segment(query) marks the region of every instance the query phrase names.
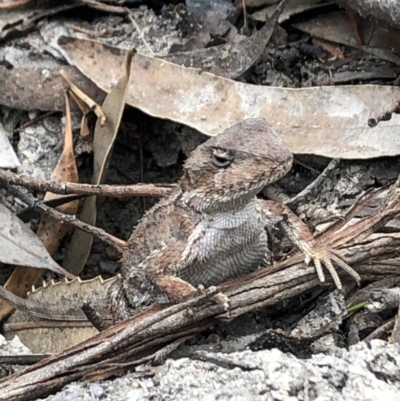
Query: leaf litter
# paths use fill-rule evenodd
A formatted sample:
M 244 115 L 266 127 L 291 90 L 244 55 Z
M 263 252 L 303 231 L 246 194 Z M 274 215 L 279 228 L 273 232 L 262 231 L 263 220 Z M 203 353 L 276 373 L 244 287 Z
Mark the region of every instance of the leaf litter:
M 377 130 L 371 130 L 367 123 L 372 114 L 381 114 L 386 106 L 397 101 L 400 97 L 400 89 L 395 87 L 374 85 L 332 86 L 299 89 L 257 86 L 234 81 L 190 68 L 186 68 L 152 57 L 137 53 L 132 64 L 131 78 L 127 95 L 127 103 L 153 116 L 172 120 L 189 126 L 207 135 L 213 136 L 239 121 L 252 117 L 264 117 L 278 130 L 294 154 L 312 154 L 330 157 L 366 159 L 376 157 L 398 155 L 400 151 L 399 122 L 393 121 Z M 110 91 L 113 80 L 121 74 L 126 53 L 124 49 L 114 48 L 99 42 L 68 37 L 60 37 L 59 44 L 68 55 L 70 62 L 106 92 Z M 380 137 L 385 137 L 386 141 L 380 141 Z
M 0 168 L 15 168 L 21 165 L 20 164 L 16 154 L 10 143 L 8 135 L 0 123 Z
M 0 255 L 0 261 L 4 263 L 22 265 L 27 265 L 39 269 L 44 268 L 71 278 L 69 273 L 62 268 L 53 260 L 44 247 L 42 243 L 34 233 L 7 208 L 0 204 L 0 246 L 2 251 Z
M 125 105 L 131 69 L 132 58 L 134 57 L 134 51 L 130 49 L 127 53 L 124 65 L 125 70 L 118 81 L 105 99 L 102 107 L 102 111 L 105 116 L 105 120 L 102 125 L 101 119 L 98 119 L 95 127 L 93 144 L 94 162 L 92 183 L 98 185 L 103 182 L 108 168 L 114 144 L 118 131 Z M 65 263 L 66 268 L 77 275 L 85 265 L 91 249 L 93 237 L 87 233 L 77 230 L 74 234 L 66 256 Z M 92 196 L 85 199 L 82 209 L 79 216 L 82 221 L 91 225 L 95 225 L 97 213 L 97 196 Z
M 73 142 L 73 136 L 71 120 L 71 115 L 68 97 L 66 93 L 64 97 L 66 114 L 65 136 L 64 147 L 57 164 L 51 176 L 52 180 L 60 182 L 66 181 L 73 182 L 78 182 L 78 172 L 75 160 Z M 25 298 L 30 288 L 37 283 L 39 279 L 42 275 L 44 266 L 39 270 L 38 266 L 27 263 L 15 263 L 19 265 L 14 270 L 4 286 L 6 289 L 19 296 Z M 55 221 L 42 213 L 36 233 L 44 248 L 50 255 L 54 255 L 57 251 L 63 238 L 66 234 L 69 228 L 67 225 Z M 72 215 L 76 214 L 78 207 L 78 200 L 76 200 L 57 207 L 57 210 L 63 213 Z M 0 299 L 0 320 L 2 320 L 13 311 L 13 307 L 8 303 Z M 44 201 L 48 201 L 62 198 L 62 196 L 47 192 L 44 197 Z
M 157 58 L 139 54 L 133 58 L 131 84 L 127 89 L 127 103 L 149 114 L 185 124 L 209 135 L 215 135 L 226 126 L 246 116 L 265 115 L 285 137 L 292 149 L 299 153 L 320 154 L 328 156 L 336 155 L 347 158 L 368 158 L 376 156 L 398 154 L 398 143 L 393 136 L 398 124 L 397 115 L 388 123 L 387 112 L 390 105 L 399 104 L 398 88 L 378 86 L 354 86 L 289 89 L 265 87 L 230 80 L 191 68 L 186 69 Z M 386 221 L 398 215 L 398 209 L 387 206 L 387 210 L 372 208 L 374 215 L 364 214 L 362 220 L 357 213 L 365 213 L 363 197 L 346 216 L 332 225 L 324 234 L 326 240 L 346 253 L 347 257 L 357 263 L 364 277 L 372 281 L 384 276 L 397 275 L 398 260 L 390 257 L 398 246 L 399 234 L 375 232 Z M 68 39 L 63 43 L 69 45 L 67 52 L 72 64 L 83 70 L 90 88 L 90 80 L 108 93 L 122 75 L 125 52 L 114 47 L 81 39 Z M 357 163 L 353 162 L 333 171 L 332 178 L 339 171 L 342 176 L 348 175 L 350 179 L 346 194 L 350 193 L 351 199 L 372 185 L 375 174 L 356 182 L 360 176 Z M 335 49 L 322 42 L 309 41 L 292 45 L 299 54 L 311 53 L 321 46 L 334 58 L 338 57 Z M 272 274 L 259 303 L 264 305 L 270 286 L 292 272 L 291 267 L 301 260 L 295 257 L 277 265 L 286 268 L 282 275 Z M 299 295 L 308 285 L 313 286 L 314 275 L 312 269 L 303 269 L 292 269 L 304 283 L 297 287 L 295 281 L 287 283 Z M 320 335 L 342 321 L 346 313 L 342 300 L 334 300 L 330 296 L 328 301 L 338 304 L 340 310 L 331 309 L 336 315 L 328 324 L 319 329 Z M 111 361 L 104 360 L 104 367 L 91 376 L 100 378 L 120 371 L 111 363 L 125 363 L 123 357 L 118 356 Z M 50 383 L 43 375 L 42 390 L 65 383 L 65 375 L 62 380 L 48 376 L 48 364 L 51 360 L 44 364 Z M 336 71 L 338 65 L 349 62 L 349 52 L 341 46 L 344 57 L 338 62 L 323 64 L 331 73 Z M 256 71 L 262 63 L 268 64 L 271 59 L 263 52 L 255 57 L 252 66 Z M 10 394 L 20 391 L 17 384 L 5 383 L 2 389 Z M 362 331 L 362 318 L 354 320 L 353 332 Z M 148 34 L 141 21 L 137 24 L 145 41 Z M 66 375 L 72 374 L 67 381 L 77 377 L 72 363 Z M 384 71 L 370 70 L 371 74 L 367 79 L 372 80 Z M 13 96 L 19 89 L 15 87 L 7 95 L 12 104 Z M 244 309 L 236 315 L 253 309 L 254 305 L 241 305 Z M 374 119 L 380 123 L 372 130 L 367 125 Z M 352 227 L 345 224 L 350 217 L 356 218 Z M 248 289 L 252 282 L 250 277 L 241 289 Z M 135 347 L 135 337 L 129 336 L 133 352 Z M 323 315 L 327 309 L 323 304 L 321 313 L 315 309 L 317 315 Z M 382 325 L 384 331 L 379 336 L 386 336 L 388 326 Z M 225 74 L 235 74 L 239 69 L 233 68 Z M 71 360 L 61 358 L 61 364 L 69 364 Z M 31 384 L 29 374 L 21 379 Z M 93 58 L 89 64 L 82 55 Z M 69 67 L 71 74 L 78 72 L 74 67 Z M 31 96 L 32 104 L 41 100 Z M 379 323 L 363 327 L 378 328 Z M 89 347 L 95 346 L 98 339 L 94 339 Z M 136 361 L 129 360 L 130 366 L 135 366 Z M 158 319 L 158 315 L 150 315 L 150 319 Z M 34 70 L 26 69 L 27 77 Z M 313 321 L 324 316 L 312 316 Z M 56 97 L 48 88 L 54 102 Z M 316 59 L 323 53 L 315 52 Z M 48 102 L 46 107 L 57 107 Z M 276 36 L 269 39 L 273 42 L 277 40 Z M 387 74 L 385 79 L 391 79 L 392 75 Z M 293 336 L 301 339 L 294 330 Z M 381 174 L 388 181 L 388 174 Z M 319 171 L 314 166 L 310 171 Z M 92 369 L 88 360 L 88 370 Z M 341 177 L 343 183 L 347 177 Z M 152 46 L 151 39 L 147 44 Z
M 187 67 L 197 68 L 203 71 L 209 72 L 218 76 L 233 79 L 237 78 L 246 72 L 258 59 L 271 38 L 274 29 L 286 1 L 282 0 L 279 5 L 271 17 L 260 30 L 255 32 L 251 36 L 236 43 L 233 41 L 224 45 L 214 46 L 204 49 L 196 49 L 190 52 L 174 53 L 168 56 L 162 57 L 165 60 L 175 64 Z

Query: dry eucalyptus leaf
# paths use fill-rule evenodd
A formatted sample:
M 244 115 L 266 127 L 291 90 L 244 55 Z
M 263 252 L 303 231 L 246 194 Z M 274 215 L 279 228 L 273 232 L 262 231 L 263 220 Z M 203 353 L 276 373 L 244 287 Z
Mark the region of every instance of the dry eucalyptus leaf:
M 280 15 L 278 21 L 279 24 L 288 20 L 294 16 L 306 12 L 320 8 L 324 8 L 328 5 L 332 5 L 333 2 L 330 0 L 287 0 L 284 9 Z M 272 4 L 270 6 L 255 12 L 250 16 L 255 20 L 264 22 L 271 18 L 277 7 L 277 4 Z
M 63 322 L 52 320 L 48 320 L 44 323 L 42 319 L 22 310 L 16 310 L 14 314 L 9 318 L 4 326 L 4 336 L 8 339 L 12 339 L 16 334 L 20 338 L 21 342 L 29 348 L 33 353 L 53 353 L 60 352 L 93 336 L 99 332 L 89 321 L 81 321 L 77 325 L 77 321 Z M 96 309 L 100 312 L 102 316 L 107 317 L 109 313 L 107 307 L 106 296 L 109 286 L 115 281 L 115 277 L 107 280 L 102 279 L 100 275 L 90 280 L 86 280 L 82 281 L 79 277 L 71 281 L 64 280 L 55 282 L 44 283 L 43 287 L 32 290 L 27 297 L 28 300 L 51 305 L 57 306 L 64 300 L 71 300 L 68 306 L 75 308 L 77 312 L 81 310 L 81 305 L 89 299 L 96 300 Z M 49 325 L 49 321 L 53 324 Z
M 350 2 L 347 0 L 334 0 L 338 3 L 344 7 L 350 7 L 355 10 L 363 16 L 367 18 L 373 17 L 379 20 L 384 21 L 389 24 L 396 27 L 400 28 L 400 11 L 399 4 L 398 0 L 353 0 Z M 381 25 L 379 21 L 377 25 Z
M 121 75 L 122 76 L 112 89 L 106 98 L 102 106 L 102 110 L 106 117 L 105 123 L 102 126 L 98 118 L 95 128 L 93 144 L 94 160 L 93 174 L 92 183 L 97 185 L 103 182 L 108 166 L 113 147 L 115 141 L 125 105 L 130 75 L 133 52 L 132 50 L 128 52 L 125 63 L 125 69 Z M 81 271 L 85 264 L 89 255 L 93 238 L 91 235 L 80 230 L 76 230 L 71 241 L 66 257 L 64 261 L 64 266 L 70 271 L 77 274 Z M 97 215 L 96 196 L 86 198 L 81 212 L 79 216 L 80 220 L 91 225 L 95 225 Z
M 78 173 L 74 155 L 72 124 L 68 98 L 65 95 L 66 109 L 66 113 L 65 136 L 64 147 L 57 164 L 51 176 L 52 181 L 65 182 L 79 182 Z M 42 213 L 36 234 L 50 255 L 54 255 L 57 251 L 62 240 L 70 227 L 61 223 L 43 214 Z M 37 269 L 27 266 L 17 266 L 5 284 L 5 288 L 15 294 L 21 297 L 26 297 L 28 290 L 36 283 L 43 273 L 41 269 Z M 67 214 L 73 215 L 77 213 L 79 201 L 75 200 L 57 207 L 57 211 Z M 14 310 L 11 304 L 0 299 L 0 321 Z M 56 199 L 62 199 L 63 195 L 57 195 L 47 192 L 44 197 L 44 201 Z
M 20 34 L 34 27 L 37 21 L 46 17 L 71 9 L 78 7 L 81 3 L 77 0 L 70 1 L 66 4 L 56 4 L 56 2 L 51 0 L 42 0 L 40 3 L 40 7 L 34 2 L 30 5 L 25 6 L 23 9 L 19 8 L 8 11 L 2 10 L 0 16 L 0 40 L 5 38 L 10 35 Z
M 0 126 L 0 168 L 15 168 L 21 166 L 18 159 L 9 141 L 8 136 L 1 123 Z
M 346 15 L 345 11 L 338 11 L 327 13 L 321 12 L 321 13 L 305 20 L 299 22 L 293 23 L 293 27 L 319 38 L 357 48 L 359 47 L 356 38 Z M 357 20 L 358 29 L 365 45 L 362 49 L 373 54 L 377 57 L 400 65 L 400 29 L 387 27 L 382 24 L 374 24 L 368 19 L 362 19 L 360 16 Z
M 81 88 L 84 92 L 98 103 L 102 103 L 105 97 L 104 93 L 100 90 L 78 71 L 74 67 L 64 66 L 49 68 L 14 68 L 9 70 L 5 67 L 0 65 L 0 104 L 16 109 L 31 110 L 31 109 L 64 111 L 64 92 L 63 81 L 59 74 L 60 69 L 64 69 L 74 83 Z
M 315 154 L 330 157 L 362 159 L 385 156 L 392 156 L 400 153 L 399 116 L 394 116 L 390 121 L 380 124 L 374 130 L 368 127 L 368 119 L 384 113 L 389 106 L 400 100 L 400 88 L 374 85 L 354 86 L 332 86 L 296 89 L 258 86 L 234 81 L 207 73 L 200 73 L 198 69 L 186 68 L 138 53 L 133 60 L 127 99 L 127 103 L 153 116 L 173 120 L 189 126 L 207 135 L 216 135 L 231 125 L 250 117 L 265 117 L 283 137 L 292 151 L 301 154 Z M 110 91 L 112 84 L 123 72 L 126 50 L 113 47 L 97 42 L 66 37 L 61 37 L 59 43 L 68 55 L 70 62 L 106 92 Z
M 30 229 L 27 225 L 26 225 L 6 207 L 0 204 L 0 261 L 4 263 L 30 266 L 36 268 L 44 268 L 63 275 L 70 278 L 74 277 L 55 262 L 48 253 L 39 239 Z
M 60 70 L 60 75 L 65 81 L 65 86 L 68 86 L 69 92 L 74 100 L 82 111 L 83 112 L 88 112 L 90 109 L 94 112 L 98 119 L 100 119 L 101 124 L 104 124 L 106 117 L 103 112 L 100 106 L 84 92 L 70 80 L 69 76 L 65 72 L 64 70 Z
M 282 9 L 282 1 L 271 18 L 260 30 L 255 32 L 249 37 L 244 39 L 237 43 L 228 43 L 203 49 L 196 49 L 192 51 L 184 52 L 178 52 L 161 58 L 170 62 L 187 67 L 192 67 L 201 69 L 202 71 L 206 71 L 222 77 L 234 79 L 244 74 L 259 58 L 269 41 L 271 37 Z

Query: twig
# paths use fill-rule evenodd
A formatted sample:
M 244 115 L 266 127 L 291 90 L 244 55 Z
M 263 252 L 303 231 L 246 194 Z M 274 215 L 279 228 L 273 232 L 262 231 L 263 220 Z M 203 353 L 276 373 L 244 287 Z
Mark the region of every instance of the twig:
M 274 183 L 268 185 L 264 188 L 262 192 L 267 198 L 278 202 L 284 204 L 290 200 L 290 196 L 286 194 L 284 190 L 278 185 Z
M 33 0 L 13 0 L 13 1 L 5 3 L 0 3 L 0 9 L 6 9 L 10 10 L 15 8 L 22 7 L 30 3 Z
M 171 188 L 159 186 L 159 187 L 152 184 L 141 184 L 124 186 L 110 185 L 96 185 L 66 182 L 46 181 L 23 175 L 18 175 L 9 171 L 0 169 L 0 181 L 6 185 L 18 185 L 33 190 L 45 192 L 51 192 L 56 194 L 65 195 L 69 194 L 90 195 L 117 197 L 142 196 L 161 197 L 168 195 L 171 190 Z
M 61 321 L 64 323 L 67 321 L 77 322 L 86 321 L 86 317 L 78 307 L 78 309 L 74 306 L 64 306 L 64 304 L 55 306 L 48 304 L 44 304 L 27 299 L 21 298 L 0 285 L 0 298 L 16 308 L 34 316 L 53 321 Z
M 154 56 L 154 53 L 148 44 L 144 37 L 143 33 L 133 17 L 133 13 L 131 11 L 128 13 L 128 17 L 133 25 L 137 31 L 143 43 L 149 51 L 152 56 Z
M 51 208 L 35 198 L 22 187 L 10 185 L 7 190 L 12 193 L 33 209 L 39 212 L 44 213 L 55 220 L 64 224 L 68 224 L 97 237 L 102 241 L 114 247 L 119 251 L 122 252 L 126 249 L 126 242 L 111 235 L 104 230 L 87 224 L 76 218 L 76 216 L 64 214 L 59 212 L 55 209 Z
M 330 172 L 336 168 L 340 164 L 340 159 L 336 158 L 331 160 L 327 167 L 319 175 L 315 180 L 294 197 L 289 198 L 277 184 L 271 184 L 266 187 L 262 192 L 270 199 L 272 199 L 284 204 L 293 209 L 297 207 L 299 203 L 303 201 L 309 194 L 318 190 L 325 180 Z
M 5 364 L 26 365 L 31 365 L 36 363 L 50 356 L 49 354 L 29 354 L 27 355 L 0 355 L 0 365 Z
M 308 165 L 300 160 L 298 158 L 294 157 L 294 164 L 301 166 L 307 170 L 315 174 L 320 174 L 320 171 L 318 169 L 314 168 L 309 165 Z
M 247 13 L 246 4 L 246 0 L 242 0 L 243 15 L 244 19 L 244 28 L 247 28 Z
M 299 193 L 288 201 L 285 204 L 292 209 L 297 207 L 298 204 L 307 196 L 311 193 L 317 191 L 323 183 L 327 177 L 329 173 L 337 167 L 340 163 L 340 159 L 336 158 L 331 160 L 331 161 L 328 165 L 318 177 L 309 185 L 305 188 Z
M 17 128 L 12 131 L 15 133 L 17 133 L 22 131 L 26 128 L 32 125 L 37 123 L 42 120 L 56 113 L 56 111 L 49 111 L 36 117 L 30 120 L 24 124 Z
M 83 33 L 88 36 L 91 37 L 96 37 L 103 34 L 105 30 L 97 31 L 81 27 L 76 25 L 70 24 L 68 24 L 68 28 L 69 28 L 77 32 Z
M 376 329 L 366 337 L 362 341 L 367 342 L 373 339 L 379 338 L 383 335 L 388 333 L 389 331 L 393 329 L 395 322 L 395 318 L 393 318 L 388 321 Z
M 103 126 L 106 120 L 106 117 L 100 105 L 99 105 L 87 95 L 79 88 L 72 82 L 68 75 L 64 70 L 60 70 L 59 75 L 65 80 L 68 85 L 68 89 L 72 92 L 84 102 L 96 115 L 99 118 L 101 126 L 102 124 Z
M 81 2 L 89 7 L 100 10 L 104 12 L 119 14 L 127 14 L 127 10 L 125 7 L 115 6 L 104 4 L 95 0 L 80 0 Z
M 380 121 L 389 121 L 392 117 L 393 114 L 400 114 L 400 101 L 397 102 L 390 106 L 388 110 L 376 118 L 370 118 L 368 121 L 368 126 L 371 128 L 375 128 L 373 127 L 377 126 Z

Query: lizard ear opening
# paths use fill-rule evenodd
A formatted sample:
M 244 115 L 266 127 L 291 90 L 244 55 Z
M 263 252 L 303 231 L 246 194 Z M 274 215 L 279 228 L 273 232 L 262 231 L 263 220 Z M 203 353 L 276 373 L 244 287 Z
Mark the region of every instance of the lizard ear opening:
M 215 167 L 220 168 L 225 168 L 232 164 L 234 160 L 234 159 L 233 155 L 226 151 L 221 149 L 216 148 L 212 148 L 212 163 Z

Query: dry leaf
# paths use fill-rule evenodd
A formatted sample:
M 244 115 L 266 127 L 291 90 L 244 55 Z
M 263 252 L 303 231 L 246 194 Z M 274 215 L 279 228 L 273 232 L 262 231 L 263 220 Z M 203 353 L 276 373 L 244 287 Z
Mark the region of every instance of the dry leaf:
M 357 37 L 354 33 L 351 24 L 344 11 L 337 11 L 339 12 L 322 13 L 300 22 L 292 23 L 294 27 L 311 35 L 334 43 L 338 43 L 357 48 L 359 48 Z M 395 63 L 400 64 L 400 29 L 388 28 L 382 25 L 374 24 L 369 20 L 359 17 L 357 26 L 360 33 L 362 42 L 366 45 L 363 50 L 371 53 L 375 50 L 374 54 L 378 57 Z
M 271 38 L 274 29 L 283 7 L 283 1 L 281 1 L 271 17 L 260 30 L 255 32 L 249 37 L 244 39 L 237 43 L 228 43 L 203 49 L 196 49 L 192 51 L 184 52 L 178 52 L 161 58 L 170 62 L 187 67 L 194 67 L 217 75 L 223 77 L 234 79 L 244 74 L 259 58 Z
M 60 70 L 60 74 L 66 82 L 68 84 L 68 88 L 74 99 L 79 99 L 77 103 L 78 106 L 82 111 L 83 103 L 86 107 L 86 109 L 92 110 L 96 115 L 102 125 L 104 124 L 106 118 L 100 106 L 92 99 L 88 96 L 78 87 L 72 82 L 66 73 L 63 69 Z
M 27 6 L 22 9 L 17 8 L 17 9 L 10 11 L 2 11 L 0 15 L 0 39 L 4 39 L 9 35 L 16 34 L 18 35 L 34 27 L 37 21 L 46 17 L 80 6 L 80 2 L 76 0 L 72 0 L 65 4 L 60 4 L 58 5 L 53 3 L 51 7 L 46 7 L 45 5 L 39 6 L 34 2 L 29 6 Z
M 322 47 L 325 51 L 329 53 L 334 57 L 338 59 L 344 59 L 344 57 L 343 53 L 338 46 L 321 39 L 317 39 L 315 37 L 312 41 L 314 45 L 318 45 Z
M 75 277 L 58 265 L 50 256 L 39 239 L 30 229 L 27 225 L 26 225 L 6 207 L 0 204 L 0 259 L 1 263 L 32 266 L 30 267 L 47 269 L 63 275 L 72 278 Z
M 294 16 L 300 14 L 328 6 L 333 4 L 331 0 L 288 0 L 283 11 L 279 17 L 278 22 L 280 24 L 288 20 Z M 271 18 L 277 7 L 277 3 L 258 11 L 254 12 L 251 17 L 258 21 L 264 22 Z
M 65 108 L 63 95 L 64 91 L 63 80 L 59 74 L 60 69 L 64 69 L 74 83 L 78 86 L 90 97 L 100 104 L 104 101 L 105 95 L 85 77 L 73 67 L 66 66 L 51 68 L 14 68 L 10 70 L 0 64 L 0 104 L 16 109 L 30 110 L 35 109 L 64 111 Z
M 50 320 L 44 320 L 22 310 L 16 310 L 3 326 L 3 334 L 8 339 L 12 339 L 16 334 L 23 344 L 29 348 L 33 353 L 42 353 L 46 354 L 60 352 L 93 336 L 98 332 L 89 321 L 85 320 L 81 321 L 76 320 L 68 321 Z M 107 290 L 111 284 L 115 281 L 115 277 L 107 280 L 102 279 L 101 275 L 89 280 L 82 281 L 79 277 L 72 281 L 66 280 L 44 283 L 43 287 L 37 288 L 30 292 L 27 299 L 31 301 L 53 305 L 57 307 L 64 300 L 71 300 L 68 306 L 79 311 L 83 303 L 89 300 L 96 300 L 96 309 L 100 312 L 102 316 L 107 317 L 108 311 L 106 304 L 106 298 Z M 51 325 L 47 324 L 52 321 Z
M 102 109 L 107 118 L 103 126 L 97 119 L 94 136 L 93 147 L 94 153 L 93 184 L 100 184 L 103 182 L 122 116 L 125 104 L 130 74 L 133 51 L 129 51 L 126 58 L 125 65 L 125 70 L 120 79 L 112 89 L 102 105 Z M 70 244 L 67 255 L 64 261 L 64 266 L 73 273 L 78 274 L 84 266 L 90 252 L 93 237 L 87 233 L 76 229 Z M 86 198 L 81 212 L 79 217 L 82 221 L 91 225 L 95 225 L 96 221 L 97 211 L 96 202 L 98 198 L 94 196 Z
M 21 165 L 18 159 L 9 141 L 8 136 L 1 123 L 0 126 L 0 168 L 15 168 Z
M 66 108 L 66 116 L 65 139 L 64 148 L 51 177 L 52 180 L 61 182 L 63 181 L 78 182 L 78 173 L 75 161 L 73 145 L 73 138 L 71 122 L 71 118 L 68 99 L 65 96 Z M 43 214 L 42 213 L 37 231 L 37 237 L 41 239 L 42 246 L 53 256 L 58 249 L 61 241 L 67 232 L 69 227 Z M 6 283 L 4 288 L 21 297 L 25 297 L 32 286 L 36 284 L 43 272 L 41 269 L 33 269 L 30 264 L 26 263 L 21 266 L 16 267 Z M 77 214 L 79 200 L 76 200 L 57 207 L 57 210 L 66 214 Z M 0 321 L 15 309 L 7 302 L 0 300 Z M 46 201 L 56 199 L 62 199 L 63 196 L 46 193 L 44 199 Z
M 382 24 L 381 21 L 384 21 L 394 26 L 400 27 L 400 10 L 398 0 L 353 0 L 350 2 L 347 0 L 335 0 L 336 2 L 341 4 L 344 7 L 351 7 L 362 15 L 364 16 L 373 17 L 379 19 L 378 24 Z
M 400 98 L 400 88 L 374 85 L 356 86 L 333 86 L 296 89 L 258 86 L 237 82 L 205 73 L 199 73 L 197 69 L 186 68 L 138 53 L 132 64 L 131 78 L 127 96 L 127 103 L 151 115 L 180 122 L 208 135 L 216 135 L 228 127 L 244 119 L 254 117 L 265 117 L 284 138 L 293 153 L 314 154 L 330 157 L 367 159 L 368 158 L 400 154 L 399 117 L 395 117 L 391 120 L 372 129 L 367 126 L 368 119 L 374 116 L 384 114 L 389 104 L 395 104 Z M 82 72 L 106 92 L 110 91 L 112 82 L 122 74 L 126 50 L 114 48 L 94 41 L 63 37 L 59 41 L 60 46 L 66 51 L 70 59 Z

